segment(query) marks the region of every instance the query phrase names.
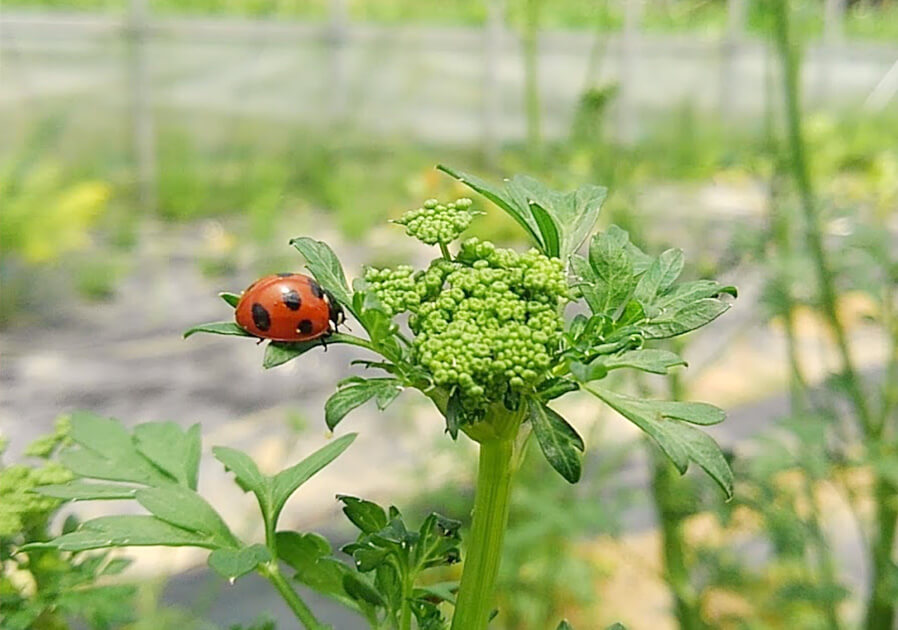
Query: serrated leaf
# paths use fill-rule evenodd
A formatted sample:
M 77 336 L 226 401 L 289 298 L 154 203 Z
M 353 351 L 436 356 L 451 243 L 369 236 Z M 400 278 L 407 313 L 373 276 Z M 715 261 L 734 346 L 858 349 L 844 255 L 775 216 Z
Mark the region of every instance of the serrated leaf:
M 268 549 L 263 544 L 256 544 L 238 549 L 217 549 L 208 556 L 208 565 L 217 573 L 228 580 L 234 580 L 255 570 L 259 565 L 271 561 L 271 556 Z
M 634 297 L 644 305 L 651 305 L 657 295 L 666 291 L 675 281 L 681 273 L 684 265 L 684 258 L 683 251 L 679 249 L 669 249 L 662 253 L 660 257 L 654 260 L 646 271 L 641 275 L 634 292 Z
M 349 520 L 364 533 L 368 534 L 372 534 L 380 531 L 387 526 L 388 521 L 386 512 L 378 505 L 370 501 L 347 495 L 338 495 L 336 498 L 344 504 L 343 511 Z
M 688 304 L 677 310 L 669 309 L 665 310 L 658 316 L 641 325 L 641 330 L 647 339 L 663 339 L 681 335 L 706 325 L 728 310 L 730 306 L 722 301 L 714 298 L 705 298 Z
M 133 499 L 138 488 L 117 484 L 91 483 L 78 478 L 66 484 L 55 484 L 40 486 L 34 489 L 34 492 L 59 499 L 76 501 L 81 500 L 110 500 Z
M 711 437 L 685 422 L 700 424 L 714 424 L 722 419 L 723 411 L 703 403 L 690 403 L 641 400 L 593 386 L 585 388 L 640 428 L 653 439 L 679 470 L 682 475 L 692 460 L 702 468 L 721 486 L 728 498 L 733 496 L 733 475 L 719 447 Z
M 238 483 L 244 490 L 253 492 L 256 496 L 264 513 L 270 513 L 270 480 L 260 472 L 257 466 L 250 456 L 239 450 L 219 446 L 212 449 L 214 456 L 230 471 L 234 473 Z
M 319 559 L 330 555 L 332 551 L 330 544 L 324 536 L 314 533 L 302 533 L 291 531 L 281 531 L 276 534 L 277 547 L 279 558 L 295 569 L 300 570 L 301 568 L 313 566 Z
M 220 292 L 218 295 L 221 299 L 231 306 L 236 308 L 242 295 L 228 292 Z
M 214 322 L 197 325 L 189 329 L 183 333 L 183 338 L 188 338 L 193 335 L 199 333 L 205 333 L 223 335 L 258 338 L 243 329 L 232 321 L 226 321 L 224 322 Z
M 271 494 L 272 498 L 271 517 L 271 522 L 275 523 L 285 503 L 296 490 L 309 479 L 332 462 L 347 449 L 358 435 L 354 433 L 350 433 L 331 442 L 311 454 L 295 465 L 282 471 L 273 477 L 271 481 Z
M 632 368 L 647 372 L 666 375 L 671 367 L 687 365 L 686 361 L 676 354 L 667 350 L 657 349 L 640 349 L 625 352 L 621 354 L 597 358 L 602 361 L 607 370 L 621 368 Z
M 705 298 L 714 298 L 726 294 L 735 298 L 737 294 L 735 287 L 729 286 L 724 286 L 713 280 L 699 280 L 675 285 L 668 291 L 659 296 L 655 303 L 655 307 L 665 310 L 678 310 L 692 303 Z
M 552 409 L 537 401 L 531 401 L 529 418 L 535 435 L 542 451 L 551 466 L 570 483 L 576 483 L 581 478 L 581 455 L 585 448 L 583 441 L 574 428 L 563 418 Z
M 312 589 L 329 597 L 354 610 L 364 609 L 355 598 L 348 595 L 344 587 L 344 576 L 352 574 L 352 570 L 344 564 L 332 558 L 321 558 L 314 565 L 302 567 L 298 569 L 294 579 Z
M 625 305 L 637 282 L 632 260 L 627 247 L 630 238 L 626 232 L 612 225 L 606 232 L 595 235 L 590 243 L 589 254 L 589 262 L 594 274 L 598 308 L 595 314 L 606 314 L 612 316 Z
M 546 254 L 556 255 L 564 260 L 574 253 L 592 231 L 607 193 L 607 188 L 591 185 L 580 186 L 576 191 L 564 192 L 552 190 L 534 178 L 522 175 L 516 175 L 507 183 L 506 188 L 512 195 L 519 199 L 526 199 L 532 211 L 535 205 L 546 211 L 557 231 L 558 254 L 549 254 L 548 241 L 543 240 L 547 247 Z M 534 212 L 534 217 L 539 224 L 539 219 Z
M 62 452 L 60 456 L 61 463 L 78 476 L 113 481 L 119 481 L 153 485 L 170 483 L 173 479 L 158 469 L 137 450 L 130 435 L 121 423 L 116 420 L 85 412 L 74 412 L 71 417 L 71 439 L 82 448 L 72 448 Z
M 333 430 L 342 419 L 350 412 L 373 398 L 377 398 L 378 406 L 382 411 L 400 393 L 401 387 L 398 379 L 388 378 L 378 378 L 355 381 L 339 388 L 325 403 L 325 418 L 328 428 Z
M 45 548 L 56 548 L 62 551 L 77 552 L 104 548 L 130 546 L 193 546 L 214 549 L 218 547 L 217 543 L 208 536 L 177 527 L 152 516 L 128 515 L 101 517 L 87 521 L 76 531 L 44 543 L 34 543 L 23 546 L 22 550 Z
M 290 244 L 296 248 L 304 257 L 308 268 L 321 286 L 332 294 L 342 305 L 355 314 L 352 298 L 341 263 L 333 251 L 325 242 L 306 237 L 300 237 L 291 239 Z
M 219 547 L 238 546 L 239 543 L 217 512 L 197 493 L 183 486 L 171 484 L 164 487 L 140 489 L 134 498 L 156 518 L 181 528 L 206 535 Z
M 138 451 L 157 466 L 181 484 L 195 491 L 197 485 L 199 464 L 201 452 L 200 424 L 194 424 L 186 432 L 174 422 L 152 422 L 138 425 L 134 430 L 134 442 Z
M 379 607 L 383 607 L 386 603 L 383 598 L 374 587 L 364 580 L 352 573 L 348 573 L 343 576 L 343 588 L 348 595 L 357 601 Z

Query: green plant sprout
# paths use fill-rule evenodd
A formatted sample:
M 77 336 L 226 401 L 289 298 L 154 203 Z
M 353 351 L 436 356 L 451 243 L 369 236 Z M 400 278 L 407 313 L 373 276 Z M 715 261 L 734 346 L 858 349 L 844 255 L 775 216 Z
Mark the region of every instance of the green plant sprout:
M 682 473 L 695 461 L 731 496 L 734 478 L 715 440 L 695 427 L 722 422 L 725 413 L 706 403 L 649 400 L 614 391 L 599 384 L 609 372 L 623 367 L 660 375 L 686 363 L 671 351 L 647 347 L 652 341 L 676 337 L 710 323 L 730 307 L 723 297 L 736 291 L 711 280 L 676 283 L 685 262 L 681 250 L 669 250 L 654 258 L 639 250 L 617 226 L 592 235 L 607 189 L 590 185 L 565 193 L 550 190 L 532 178 L 517 175 L 500 187 L 441 165 L 444 171 L 509 214 L 531 239 L 535 248 L 522 253 L 476 239 L 458 240 L 474 216 L 470 199 L 441 204 L 432 200 L 398 220 L 410 236 L 439 247 L 439 255 L 425 268 L 365 269 L 350 287 L 339 259 L 327 244 L 304 236 L 291 240 L 319 284 L 359 322 L 366 336 L 335 332 L 326 343 L 352 345 L 376 355 L 356 363 L 384 374 L 373 378 L 354 376 L 343 380 L 325 405 L 325 422 L 332 431 L 354 409 L 373 399 L 382 411 L 405 389 L 416 389 L 433 402 L 453 440 L 464 434 L 480 446 L 472 525 L 459 584 L 423 587 L 419 575 L 428 568 L 460 560 L 458 523 L 433 514 L 417 531 L 408 530 L 398 510 L 341 495 L 345 513 L 361 531 L 358 541 L 343 548 L 355 561 L 352 568 L 331 557 L 330 545 L 318 535 L 276 531 L 282 505 L 303 482 L 344 452 L 355 434 L 340 437 L 295 466 L 272 477 L 262 475 L 247 454 L 220 447 L 212 451 L 244 488 L 257 496 L 266 530 L 265 544 L 238 541 L 212 507 L 195 492 L 200 430 L 195 426 L 185 432 L 173 424 L 140 425 L 131 434 L 111 420 L 79 415 L 73 425 L 73 439 L 81 446 L 62 461 L 77 477 L 110 480 L 130 485 L 88 484 L 82 479 L 41 492 L 69 499 L 135 498 L 152 516 L 105 517 L 86 522 L 79 530 L 31 548 L 86 549 L 132 545 L 188 545 L 211 549 L 209 565 L 230 580 L 255 570 L 269 579 L 306 628 L 323 628 L 280 570 L 279 560 L 293 568 L 297 580 L 356 609 L 374 628 L 484 630 L 494 614 L 493 594 L 503 547 L 513 478 L 524 443 L 533 435 L 548 463 L 570 484 L 580 480 L 585 441 L 549 403 L 580 388 L 596 397 L 647 433 Z M 323 345 L 317 340 L 296 343 L 270 342 L 265 349 L 263 366 L 279 366 Z M 199 332 L 253 337 L 233 322 L 216 322 L 187 330 L 185 337 Z M 239 296 L 225 292 L 221 297 L 233 307 Z M 586 255 L 576 253 L 588 239 Z

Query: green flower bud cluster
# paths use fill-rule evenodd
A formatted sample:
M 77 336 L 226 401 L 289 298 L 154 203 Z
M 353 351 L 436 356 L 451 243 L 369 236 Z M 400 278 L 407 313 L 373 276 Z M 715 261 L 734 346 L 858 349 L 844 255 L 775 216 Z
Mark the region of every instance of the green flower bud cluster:
M 49 462 L 37 469 L 22 465 L 7 466 L 0 474 L 0 536 L 13 536 L 41 524 L 62 502 L 58 499 L 31 492 L 35 487 L 43 485 L 65 483 L 74 477 L 69 471 L 56 462 Z
M 532 250 L 522 254 L 512 250 L 496 248 L 492 243 L 471 239 L 463 242 L 456 260 L 437 259 L 425 270 L 410 274 L 406 266 L 391 270 L 370 270 L 366 275 L 370 288 L 391 313 L 410 311 L 409 325 L 415 336 L 413 343 L 414 359 L 429 371 L 436 384 L 450 388 L 457 386 L 467 407 L 478 407 L 501 399 L 510 390 L 521 391 L 533 385 L 550 367 L 561 336 L 563 324 L 559 306 L 568 298 L 569 291 L 562 262 Z
M 394 222 L 405 227 L 407 234 L 427 244 L 432 245 L 439 243 L 446 244 L 456 239 L 470 224 L 472 219 L 477 213 L 471 210 L 472 201 L 466 198 L 462 198 L 451 203 L 441 204 L 435 199 L 430 199 L 424 202 L 423 207 L 408 212 Z
M 368 289 L 376 297 L 380 307 L 390 316 L 417 308 L 421 298 L 421 285 L 415 277 L 415 271 L 411 266 L 401 265 L 393 269 L 386 268 L 382 269 L 371 267 L 365 269 L 364 278 L 368 285 Z

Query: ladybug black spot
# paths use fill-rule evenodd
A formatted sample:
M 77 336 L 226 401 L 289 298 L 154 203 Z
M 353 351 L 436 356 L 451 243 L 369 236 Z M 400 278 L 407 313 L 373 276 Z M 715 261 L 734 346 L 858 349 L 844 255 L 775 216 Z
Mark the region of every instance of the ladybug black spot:
M 270 315 L 263 305 L 257 303 L 253 303 L 251 310 L 253 322 L 258 329 L 262 331 L 266 331 L 270 328 L 271 322 Z
M 283 293 L 282 298 L 283 303 L 292 311 L 296 311 L 300 309 L 302 303 L 301 298 L 299 294 L 296 290 L 291 290 Z
M 313 294 L 318 298 L 324 298 L 324 291 L 316 281 L 310 280 L 309 286 Z
M 301 334 L 306 335 L 312 332 L 313 325 L 311 321 L 306 319 L 300 321 L 297 327 L 297 331 Z

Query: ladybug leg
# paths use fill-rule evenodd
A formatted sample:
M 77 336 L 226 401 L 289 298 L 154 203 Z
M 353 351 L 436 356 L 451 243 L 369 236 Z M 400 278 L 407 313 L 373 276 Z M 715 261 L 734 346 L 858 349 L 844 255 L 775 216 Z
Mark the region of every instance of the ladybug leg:
M 326 338 L 330 335 L 323 335 L 321 338 L 321 345 L 322 345 L 325 352 L 327 351 L 327 347 Z
M 259 338 L 256 345 L 258 346 L 259 345 L 266 339 L 262 338 Z

